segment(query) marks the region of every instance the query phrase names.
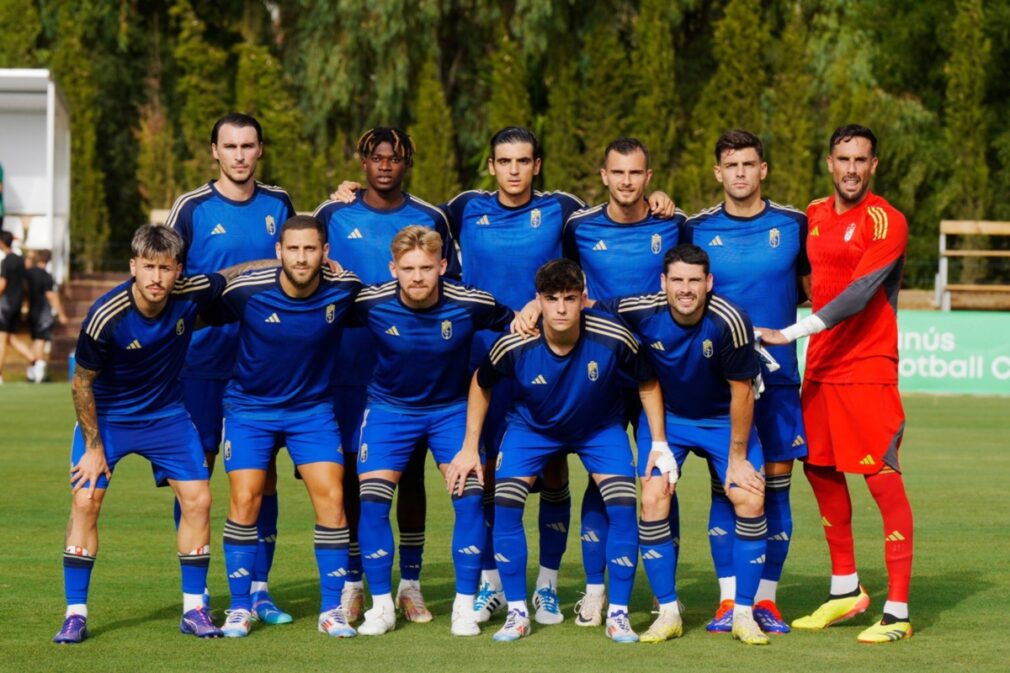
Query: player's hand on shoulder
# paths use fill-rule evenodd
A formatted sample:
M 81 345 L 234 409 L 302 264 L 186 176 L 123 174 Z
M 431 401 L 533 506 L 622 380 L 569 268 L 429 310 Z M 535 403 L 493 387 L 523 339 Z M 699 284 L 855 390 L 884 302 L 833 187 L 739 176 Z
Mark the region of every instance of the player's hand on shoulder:
M 667 219 L 673 217 L 676 211 L 676 206 L 674 202 L 665 192 L 659 191 L 655 191 L 648 195 L 648 201 L 651 213 L 655 216 L 663 219 Z
M 755 327 L 755 336 L 763 343 L 769 345 L 786 345 L 791 342 L 782 334 L 781 330 L 762 327 Z
M 112 477 L 106 459 L 104 448 L 100 445 L 96 448 L 91 448 L 85 451 L 79 462 L 70 469 L 70 481 L 75 495 L 88 482 L 88 499 L 92 498 L 97 486 L 97 479 L 104 474 L 108 480 Z
M 728 465 L 724 487 L 728 493 L 731 485 L 735 486 L 755 495 L 763 496 L 765 489 L 765 480 L 761 473 L 754 469 L 753 465 L 747 459 L 735 459 L 731 457 Z
M 343 272 L 343 268 L 340 263 L 335 260 L 325 258 L 322 263 L 334 274 L 339 274 Z
M 513 321 L 510 326 L 511 332 L 517 333 L 525 337 L 540 335 L 536 325 L 541 315 L 540 308 L 538 302 L 534 299 L 527 303 L 522 310 L 516 313 Z
M 336 191 L 330 194 L 330 199 L 340 203 L 353 203 L 356 198 L 356 193 L 361 187 L 360 183 L 355 181 L 345 180 L 338 187 Z

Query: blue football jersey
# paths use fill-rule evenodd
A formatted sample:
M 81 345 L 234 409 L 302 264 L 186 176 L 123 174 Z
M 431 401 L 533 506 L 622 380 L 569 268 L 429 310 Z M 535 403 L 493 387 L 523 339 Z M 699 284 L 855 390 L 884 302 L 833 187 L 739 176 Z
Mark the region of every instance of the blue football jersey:
M 435 229 L 442 236 L 444 244 L 443 254 L 449 264 L 446 275 L 459 276 L 458 259 L 446 216 L 440 209 L 407 193 L 404 203 L 395 209 L 381 210 L 370 207 L 359 193 L 358 199 L 349 204 L 327 201 L 317 208 L 314 215 L 327 225 L 330 258 L 339 262 L 343 268 L 354 272 L 365 285 L 385 283 L 390 279 L 391 243 L 396 234 L 409 225 L 420 225 Z M 375 363 L 375 349 L 371 333 L 365 328 L 348 328 L 342 334 L 338 357 L 343 365 L 336 370 L 336 384 L 343 386 L 364 386 L 370 379 Z
M 260 259 L 273 259 L 276 255 L 275 248 L 281 225 L 296 212 L 289 197 L 283 189 L 258 183 L 251 199 L 240 202 L 226 198 L 217 191 L 214 180 L 178 198 L 173 206 L 166 224 L 181 235 L 185 243 L 184 260 L 186 274 L 210 273 L 238 264 Z M 193 378 L 227 379 L 231 375 L 237 344 L 237 327 L 232 324 L 221 327 L 202 330 L 193 338 L 183 374 Z
M 430 410 L 465 403 L 470 379 L 469 354 L 474 333 L 478 330 L 505 330 L 514 317 L 513 311 L 488 293 L 443 278 L 440 284 L 439 299 L 433 307 L 419 310 L 410 308 L 401 302 L 398 283 L 393 281 L 361 291 L 354 306 L 355 320 L 368 328 L 376 340 L 377 362 L 368 390 L 369 402 L 413 410 Z
M 353 273 L 346 271 L 334 275 L 324 267 L 319 287 L 310 297 L 294 298 L 284 293 L 279 280 L 282 271 L 280 267 L 244 273 L 229 282 L 218 304 L 215 319 L 220 322 L 239 322 L 238 354 L 233 374 L 226 388 L 224 403 L 226 414 L 268 420 L 280 420 L 332 410 L 334 368 L 341 365 L 336 356 L 339 339 L 350 308 L 362 285 Z
M 806 253 L 807 218 L 804 214 L 788 206 L 783 206 L 766 199 L 764 210 L 756 216 L 743 218 L 730 215 L 721 204 L 691 217 L 685 224 L 682 242 L 693 243 L 706 250 L 710 257 L 715 292 L 743 308 L 757 325 L 780 329 L 795 322 L 799 291 L 799 277 L 810 274 L 810 266 Z M 775 372 L 762 372 L 766 385 L 799 385 L 800 381 L 795 344 L 766 347 L 782 367 Z
M 619 318 L 639 339 L 661 385 L 666 409 L 673 421 L 688 425 L 713 426 L 728 425 L 731 394 L 728 380 L 749 380 L 757 375 L 759 366 L 754 346 L 752 325 L 746 313 L 727 301 L 713 294 L 709 294 L 701 322 L 691 326 L 681 326 L 674 320 L 665 293 L 652 294 L 611 300 L 597 304 L 598 308 Z
M 607 215 L 607 202 L 575 213 L 567 220 L 563 235 L 564 255 L 580 264 L 586 274 L 587 290 L 590 298 L 598 300 L 656 292 L 660 289 L 664 253 L 679 242 L 682 226 L 686 218 L 684 213 L 678 209 L 672 218 L 662 219 L 649 213 L 644 220 L 632 223 L 617 223 Z
M 162 418 L 185 413 L 179 376 L 193 333 L 193 326 L 199 314 L 209 310 L 225 286 L 225 279 L 217 273 L 178 279 L 162 312 L 153 318 L 144 317 L 137 309 L 132 291 L 133 279 L 126 281 L 104 295 L 94 304 L 83 322 L 75 353 L 76 362 L 80 367 L 99 372 L 93 384 L 97 412 L 99 417 L 117 420 L 141 420 Z
M 540 265 L 562 255 L 561 237 L 564 223 L 571 214 L 585 206 L 578 198 L 563 192 L 534 192 L 532 199 L 523 206 L 509 207 L 500 203 L 497 192 L 473 190 L 458 195 L 445 206 L 451 228 L 460 248 L 463 282 L 491 293 L 503 303 L 518 311 L 535 296 L 534 276 Z
M 627 328 L 600 312 L 588 309 L 583 311 L 580 337 L 574 348 L 564 356 L 557 355 L 548 345 L 544 336 L 528 337 L 512 334 L 501 337 L 493 346 L 478 371 L 478 384 L 487 390 L 502 378 L 515 379 L 516 399 L 507 417 L 510 423 L 518 422 L 537 432 L 554 438 L 578 440 L 614 423 L 624 426 L 624 406 L 621 381 L 627 376 L 638 382 L 656 378 L 647 361 L 641 356 L 639 343 Z

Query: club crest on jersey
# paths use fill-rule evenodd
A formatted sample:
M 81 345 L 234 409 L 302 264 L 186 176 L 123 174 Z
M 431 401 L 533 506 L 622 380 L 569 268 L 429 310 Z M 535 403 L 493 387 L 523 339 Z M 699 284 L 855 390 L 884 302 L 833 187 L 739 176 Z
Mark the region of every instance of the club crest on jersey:
M 176 324 L 176 331 L 177 335 L 182 335 L 185 330 L 185 322 L 183 318 L 179 318 Z
M 335 319 L 335 304 L 330 303 L 326 308 L 325 317 L 327 323 L 333 323 Z
M 224 443 L 224 456 L 226 461 L 230 460 L 231 456 L 231 450 L 232 448 L 230 440 L 226 440 Z
M 452 336 L 452 322 L 449 320 L 444 320 L 441 324 L 441 335 L 444 340 L 451 340 Z
M 854 222 L 849 224 L 845 231 L 843 238 L 844 242 L 849 242 L 852 238 L 854 234 L 856 228 L 856 224 Z
M 658 254 L 661 252 L 662 244 L 662 238 L 660 234 L 654 233 L 651 238 L 651 250 L 653 254 Z
M 268 234 L 272 236 L 276 233 L 276 225 L 274 217 L 268 214 L 265 219 L 265 224 Z
M 704 339 L 702 346 L 703 354 L 705 358 L 711 358 L 714 353 L 714 349 L 712 341 L 708 339 Z
M 368 455 L 368 447 L 367 443 L 362 443 L 359 448 L 359 462 L 363 464 L 367 461 Z
M 587 374 L 590 381 L 596 381 L 599 376 L 599 369 L 597 361 L 590 361 L 587 366 Z
M 772 228 L 769 232 L 769 245 L 773 248 L 779 247 L 780 243 L 780 232 L 778 228 Z
M 534 208 L 530 214 L 530 226 L 533 228 L 539 228 L 541 224 L 541 212 L 539 208 Z

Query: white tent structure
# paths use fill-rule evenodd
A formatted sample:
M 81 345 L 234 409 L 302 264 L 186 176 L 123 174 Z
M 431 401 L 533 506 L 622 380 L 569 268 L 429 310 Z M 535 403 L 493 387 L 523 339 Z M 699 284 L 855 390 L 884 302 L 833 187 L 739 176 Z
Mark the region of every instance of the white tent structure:
M 66 103 L 49 70 L 41 69 L 0 69 L 0 161 L 4 170 L 3 198 L 5 207 L 4 228 L 15 236 L 15 246 L 24 249 L 50 249 L 53 253 L 51 270 L 57 282 L 63 282 L 69 270 L 70 154 L 70 119 Z

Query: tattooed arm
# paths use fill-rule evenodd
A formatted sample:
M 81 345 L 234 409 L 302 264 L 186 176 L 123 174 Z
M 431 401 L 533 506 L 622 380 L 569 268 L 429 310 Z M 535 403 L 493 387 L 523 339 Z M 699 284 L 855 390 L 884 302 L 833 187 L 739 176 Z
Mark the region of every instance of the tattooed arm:
M 88 483 L 88 498 L 92 497 L 96 488 L 98 477 L 104 474 L 108 480 L 112 476 L 106 461 L 105 452 L 99 432 L 96 405 L 92 384 L 99 372 L 77 365 L 72 383 L 72 393 L 78 425 L 85 442 L 86 451 L 78 463 L 71 468 L 70 479 L 74 494 Z
M 277 259 L 263 259 L 238 264 L 222 269 L 217 272 L 228 281 L 248 271 L 270 268 L 274 268 L 280 266 L 280 261 Z

